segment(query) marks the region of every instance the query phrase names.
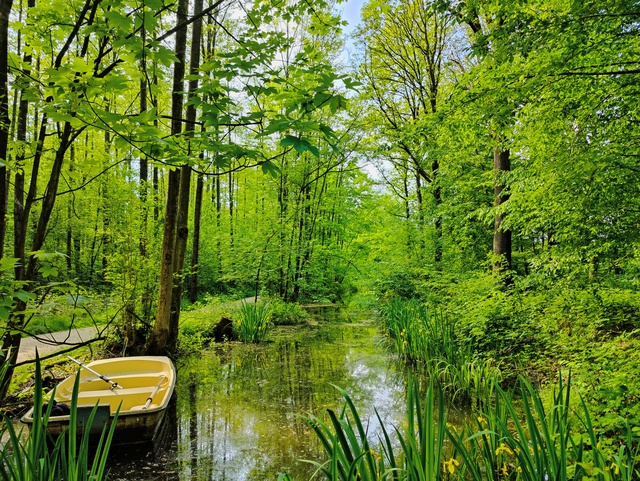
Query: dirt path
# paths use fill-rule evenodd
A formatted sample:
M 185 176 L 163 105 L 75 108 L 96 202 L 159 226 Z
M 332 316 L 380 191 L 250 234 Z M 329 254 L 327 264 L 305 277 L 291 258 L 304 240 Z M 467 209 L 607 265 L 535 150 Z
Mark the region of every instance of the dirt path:
M 56 351 L 74 344 L 90 340 L 98 335 L 98 330 L 94 327 L 75 329 L 52 333 L 38 335 L 37 337 L 28 337 L 21 340 L 20 350 L 18 355 L 17 362 L 35 359 L 36 347 L 40 356 L 48 355 Z

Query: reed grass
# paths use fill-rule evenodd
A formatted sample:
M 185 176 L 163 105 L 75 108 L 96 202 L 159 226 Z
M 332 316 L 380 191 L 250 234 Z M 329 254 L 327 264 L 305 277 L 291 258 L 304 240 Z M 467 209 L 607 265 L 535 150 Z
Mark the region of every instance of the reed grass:
M 455 321 L 440 313 L 432 312 L 425 306 L 414 300 L 404 300 L 392 297 L 383 307 L 381 317 L 383 329 L 400 357 L 410 363 L 423 366 L 427 376 L 437 381 L 453 400 L 466 404 L 471 404 L 490 397 L 496 382 L 501 379 L 500 370 L 491 359 L 482 360 L 475 358 L 470 345 L 459 336 Z
M 265 302 L 249 303 L 243 301 L 236 312 L 236 319 L 233 324 L 233 328 L 239 340 L 243 342 L 252 342 L 256 343 L 264 340 L 272 324 L 270 320 L 270 308 L 269 304 Z
M 413 481 L 433 481 L 442 479 L 443 467 L 441 460 L 445 451 L 446 415 L 441 391 L 435 390 L 433 383 L 428 387 L 423 404 L 418 384 L 410 379 L 407 396 L 407 423 L 403 429 L 395 427 L 389 431 L 376 411 L 381 428 L 377 445 L 374 448 L 369 439 L 369 434 L 352 400 L 346 392 L 338 388 L 346 403 L 339 416 L 332 410 L 325 411 L 328 420 L 312 416 L 304 418 L 320 440 L 328 456 L 328 461 L 322 463 L 310 460 L 326 478 L 333 481 L 372 481 L 376 480 Z
M 89 445 L 89 429 L 97 410 L 92 411 L 85 428 L 85 433 L 78 444 L 76 427 L 78 382 L 78 377 L 74 386 L 70 417 L 69 430 L 53 440 L 47 432 L 47 425 L 53 403 L 49 403 L 42 416 L 35 415 L 31 429 L 26 434 L 21 430 L 16 430 L 11 420 L 3 414 L 0 420 L 0 437 L 7 440 L 0 448 L 0 481 L 52 481 L 56 480 L 73 481 L 101 481 L 106 479 L 108 453 L 116 422 L 112 422 L 110 429 L 105 428 L 95 448 Z M 40 363 L 37 358 L 36 363 L 34 398 L 34 414 L 43 412 L 42 378 Z
M 387 428 L 376 411 L 381 429 L 376 445 L 372 445 L 365 425 L 348 394 L 339 389 L 346 403 L 339 414 L 329 409 L 323 417 L 310 416 L 305 419 L 320 441 L 328 457 L 326 462 L 311 461 L 325 478 L 332 481 L 452 481 L 507 481 L 629 481 L 640 478 L 638 459 L 640 449 L 632 429 L 627 429 L 625 436 L 615 440 L 598 436 L 591 421 L 588 407 L 582 399 L 572 403 L 570 381 L 559 380 L 549 406 L 545 407 L 541 397 L 529 382 L 522 379 L 515 399 L 496 384 L 492 402 L 482 403 L 480 411 L 472 422 L 456 428 L 447 423 L 447 404 L 443 393 L 432 381 L 422 396 L 417 382 L 410 380 L 408 385 L 406 419 L 403 427 Z
M 551 405 L 547 409 L 539 395 L 528 380 L 520 379 L 518 402 L 514 402 L 511 395 L 497 386 L 495 400 L 491 409 L 486 409 L 476 421 L 475 432 L 469 426 L 460 431 L 449 430 L 448 435 L 460 456 L 465 474 L 464 479 L 481 480 L 498 480 L 515 479 L 526 481 L 556 480 L 561 481 L 628 481 L 638 478 L 638 440 L 633 438 L 632 432 L 629 428 L 625 437 L 615 440 L 598 436 L 592 422 L 588 407 L 581 397 L 576 407 L 572 407 L 570 378 L 566 383 L 560 378 L 555 389 Z M 609 448 L 607 444 L 616 445 L 615 449 Z

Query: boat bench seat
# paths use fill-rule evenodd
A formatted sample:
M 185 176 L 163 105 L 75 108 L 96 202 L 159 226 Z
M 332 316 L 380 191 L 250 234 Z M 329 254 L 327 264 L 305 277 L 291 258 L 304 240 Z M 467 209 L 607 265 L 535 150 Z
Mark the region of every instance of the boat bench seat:
M 93 405 L 97 402 L 110 404 L 112 412 L 115 412 L 122 401 L 121 411 L 131 410 L 134 406 L 144 405 L 146 401 L 154 389 L 154 386 L 144 386 L 146 387 L 115 389 L 116 390 L 97 390 L 78 392 L 78 405 Z M 164 396 L 163 392 L 167 387 L 160 389 L 154 397 L 160 396 Z
M 144 386 L 146 387 L 128 388 L 110 390 L 108 389 L 104 390 L 100 390 L 82 391 L 78 393 L 78 399 L 81 399 L 89 397 L 98 397 L 103 398 L 109 396 L 127 396 L 139 394 L 146 394 L 147 396 L 154 390 L 154 386 Z

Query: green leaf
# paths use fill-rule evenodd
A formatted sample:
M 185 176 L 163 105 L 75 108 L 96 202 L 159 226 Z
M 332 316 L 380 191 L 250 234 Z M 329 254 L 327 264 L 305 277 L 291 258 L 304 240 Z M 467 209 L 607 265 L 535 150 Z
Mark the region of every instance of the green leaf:
M 320 124 L 318 128 L 323 133 L 325 137 L 332 139 L 336 139 L 336 141 L 338 137 L 331 127 L 325 124 Z
M 262 135 L 268 135 L 276 132 L 280 132 L 291 128 L 293 121 L 289 119 L 282 119 L 273 121 L 266 127 L 262 133 Z
M 115 26 L 119 28 L 124 31 L 128 30 L 131 24 L 131 22 L 127 17 L 123 16 L 115 10 L 111 10 L 104 13 L 105 17 Z
M 16 265 L 18 262 L 18 258 L 4 257 L 0 259 L 0 271 L 5 271 L 14 269 Z
M 46 278 L 53 276 L 56 276 L 58 273 L 58 268 L 54 266 L 44 265 L 43 265 L 40 270 L 41 275 Z
M 25 303 L 30 301 L 31 300 L 35 299 L 35 295 L 29 292 L 22 290 L 18 290 L 14 292 L 14 296 Z
M 305 139 L 287 135 L 281 140 L 280 145 L 284 147 L 292 146 L 298 153 L 303 153 L 308 151 L 317 157 L 319 157 L 319 152 L 318 148 Z
M 273 162 L 269 161 L 263 163 L 261 167 L 264 174 L 267 174 L 274 178 L 278 176 L 280 174 L 280 170 L 278 166 L 276 166 Z

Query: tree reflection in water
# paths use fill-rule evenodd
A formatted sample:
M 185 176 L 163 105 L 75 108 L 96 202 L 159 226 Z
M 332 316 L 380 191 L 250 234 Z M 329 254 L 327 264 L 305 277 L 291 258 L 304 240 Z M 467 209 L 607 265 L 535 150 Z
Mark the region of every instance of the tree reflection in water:
M 326 408 L 341 408 L 342 398 L 332 384 L 345 388 L 371 422 L 369 430 L 372 441 L 377 440 L 372 407 L 377 408 L 383 418 L 395 423 L 401 419 L 404 409 L 402 376 L 397 372 L 387 353 L 380 346 L 380 340 L 372 323 L 349 324 L 330 322 L 311 327 L 282 328 L 273 341 L 255 345 L 236 343 L 219 344 L 178 364 L 178 380 L 174 412 L 167 413 L 168 435 L 157 448 L 140 458 L 128 453 L 127 460 L 113 466 L 111 480 L 124 481 L 205 481 L 276 480 L 279 473 L 287 471 L 298 481 L 307 481 L 316 469 L 302 459 L 320 460 L 324 458 L 322 447 L 299 414 L 319 413 Z

